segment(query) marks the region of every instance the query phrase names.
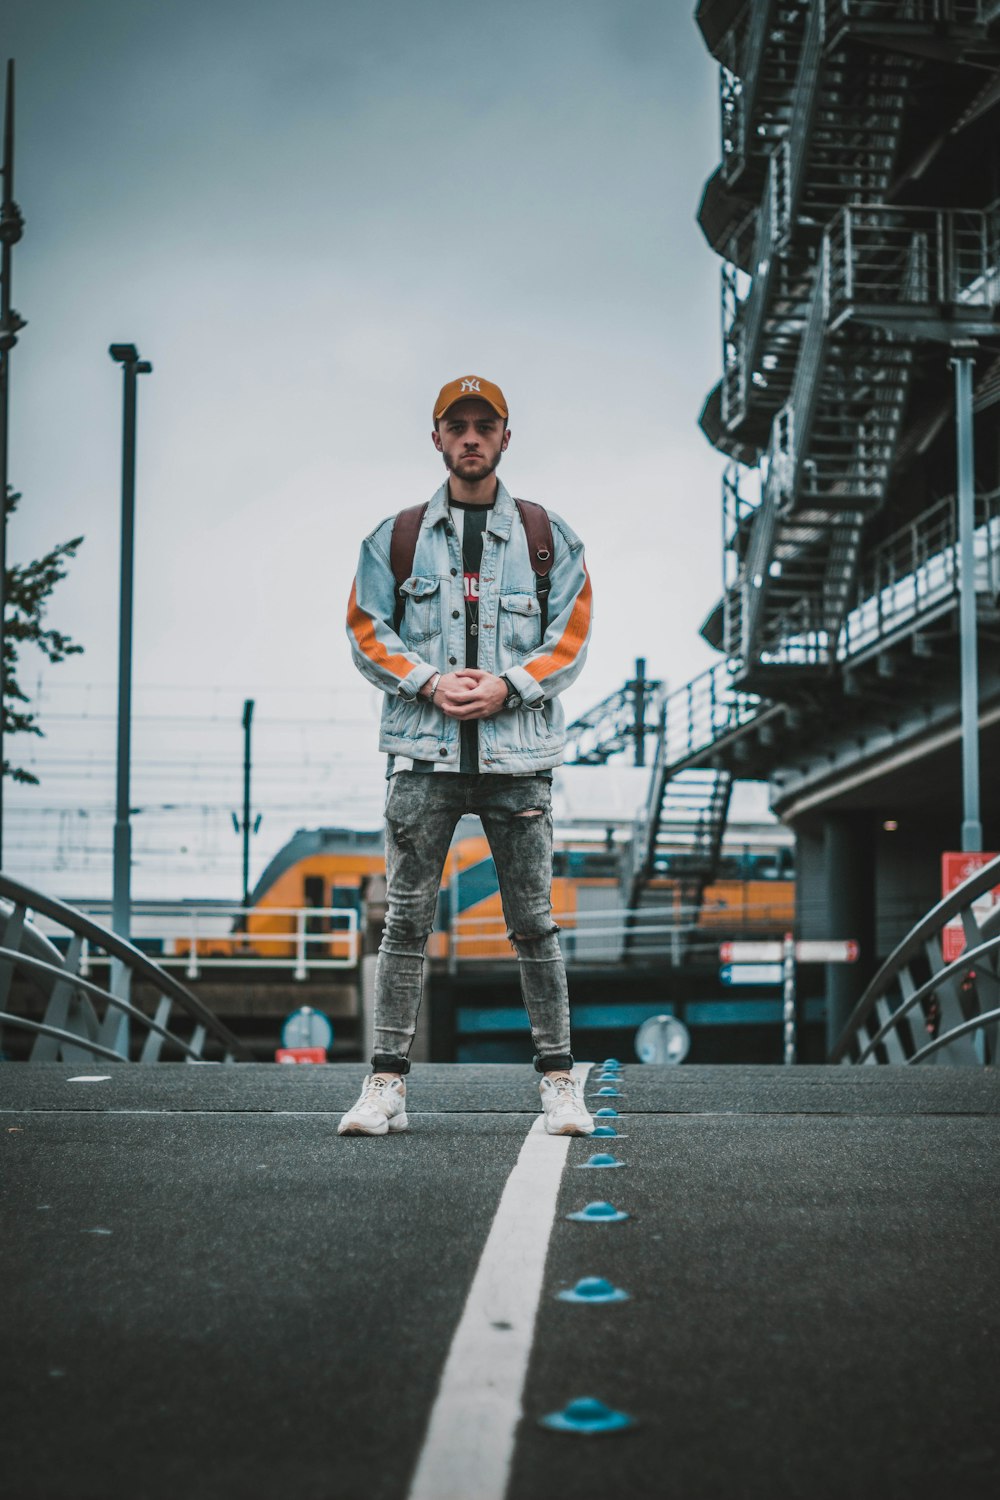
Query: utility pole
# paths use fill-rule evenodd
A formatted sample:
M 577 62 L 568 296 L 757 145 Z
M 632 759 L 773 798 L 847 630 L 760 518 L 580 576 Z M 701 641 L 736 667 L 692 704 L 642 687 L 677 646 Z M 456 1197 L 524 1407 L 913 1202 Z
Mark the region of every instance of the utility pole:
M 635 679 L 627 685 L 633 696 L 634 720 L 634 764 L 640 767 L 645 766 L 645 739 L 646 729 L 645 718 L 647 681 L 645 673 L 646 663 L 645 658 L 638 658 L 635 664 Z
M 116 791 L 116 807 L 113 848 L 112 931 L 126 940 L 130 938 L 131 897 L 130 754 L 133 596 L 136 418 L 137 375 L 152 372 L 151 363 L 141 360 L 134 344 L 112 344 L 109 348 L 110 357 L 123 367 L 122 501 Z M 126 966 L 115 960 L 111 968 L 111 993 L 121 999 L 128 999 L 129 973 Z M 129 1036 L 128 1017 L 122 1015 L 115 1047 L 127 1058 Z
M 982 852 L 982 827 L 980 817 L 978 658 L 974 541 L 975 519 L 974 494 L 973 400 L 973 357 L 965 352 L 954 356 L 957 447 L 957 497 L 960 570 L 959 610 L 960 632 L 963 817 L 961 832 L 962 852 Z
M 5 660 L 6 562 L 6 528 L 8 487 L 9 399 L 10 354 L 17 341 L 17 333 L 27 324 L 11 306 L 12 248 L 23 235 L 24 219 L 13 198 L 14 180 L 14 116 L 15 86 L 13 60 L 7 60 L 2 175 L 2 199 L 0 203 L 0 868 L 2 868 L 3 830 L 3 779 L 5 768 L 4 742 Z
M 251 728 L 255 702 L 249 699 L 244 702 L 242 722 L 244 733 L 243 780 L 243 810 L 242 821 L 234 811 L 232 817 L 234 829 L 238 835 L 242 832 L 243 845 L 242 864 L 242 904 L 245 912 L 250 908 L 250 885 L 249 876 L 250 854 L 250 836 L 259 830 L 262 816 L 259 812 L 251 824 L 251 768 L 252 764 L 251 741 Z M 248 931 L 246 915 L 239 924 L 244 932 Z
M 243 714 L 244 744 L 244 786 L 242 831 L 243 837 L 243 906 L 248 909 L 250 902 L 249 875 L 250 845 L 251 775 L 251 727 L 254 708 L 254 700 L 245 700 Z

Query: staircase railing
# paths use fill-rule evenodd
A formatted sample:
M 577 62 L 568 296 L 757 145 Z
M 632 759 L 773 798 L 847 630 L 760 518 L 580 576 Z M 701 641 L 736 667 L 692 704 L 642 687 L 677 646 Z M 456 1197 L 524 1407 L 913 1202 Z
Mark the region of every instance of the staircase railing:
M 827 296 L 825 253 L 817 275 L 796 365 L 791 394 L 772 424 L 763 496 L 753 525 L 742 587 L 741 659 L 748 663 L 755 654 L 773 560 L 774 541 L 780 513 L 787 510 L 795 497 L 798 467 L 806 446 L 817 399 L 825 336 Z
M 838 644 L 838 658 L 844 662 L 906 628 L 916 628 L 924 617 L 937 613 L 957 600 L 960 580 L 958 523 L 955 496 L 942 499 L 885 539 L 870 555 L 859 574 L 856 586 L 856 603 L 847 615 Z M 995 604 L 1000 598 L 1000 491 L 975 497 L 974 556 L 976 593 Z
M 741 354 L 744 367 L 742 386 L 745 404 L 758 361 L 775 266 L 774 246 L 776 197 L 775 176 L 775 159 L 772 155 L 768 168 L 765 187 L 760 206 L 752 259 L 753 278 L 748 298 L 741 308 L 744 325 Z
M 783 166 L 785 189 L 779 200 L 781 213 L 775 235 L 784 241 L 791 234 L 803 188 L 813 118 L 817 106 L 823 61 L 826 5 L 823 0 L 817 0 L 808 10 L 798 72 L 787 132 L 777 149 L 786 156 Z
M 158 1063 L 165 1047 L 189 1062 L 201 1062 L 208 1038 L 221 1050 L 223 1061 L 252 1060 L 252 1053 L 191 991 L 129 943 L 71 907 L 0 874 L 0 900 L 10 904 L 5 912 L 0 908 L 0 1024 L 33 1033 L 31 1061 L 74 1060 L 89 1056 L 128 1062 L 130 1054 L 122 1040 L 124 1018 L 145 1034 L 138 1061 Z M 15 971 L 29 977 L 47 998 L 43 1021 L 37 1021 L 8 1009 Z M 120 965 L 123 994 L 115 994 L 84 977 L 80 970 L 88 950 L 98 949 Z M 133 982 L 146 982 L 154 993 L 155 1011 L 151 1017 L 130 1002 Z M 61 930 L 66 951 L 39 932 L 30 920 L 31 914 L 42 916 Z
M 771 29 L 775 0 L 759 0 L 749 8 L 750 18 L 742 37 L 739 56 L 733 60 L 734 70 L 724 69 L 720 97 L 723 176 L 727 182 L 732 182 L 742 171 L 745 164 L 748 124 L 753 112 L 767 37 Z
M 895 207 L 880 204 L 845 207 L 834 216 L 827 233 L 830 259 L 830 319 L 833 326 L 858 307 L 873 306 L 886 310 L 897 309 L 904 315 L 915 307 L 955 307 L 992 314 L 1000 304 L 1000 218 L 996 211 Z
M 840 17 L 846 20 L 870 23 L 902 22 L 909 24 L 938 25 L 942 23 L 972 25 L 983 24 L 989 17 L 988 12 L 1000 12 L 1000 4 L 994 4 L 989 0 L 825 0 L 829 23 Z
M 634 906 L 637 889 L 651 864 L 667 782 L 728 734 L 736 732 L 773 708 L 771 704 L 757 695 L 733 688 L 728 664 L 722 659 L 712 667 L 666 697 L 646 801 L 635 822 L 631 844 L 631 857 L 623 867 L 622 890 L 627 906 Z
M 863 994 L 832 1051 L 830 1062 L 914 1064 L 932 1058 L 958 1065 L 997 1062 L 996 1032 L 1000 1017 L 1000 938 L 977 908 L 983 897 L 1000 884 L 1000 857 L 980 868 L 925 916 L 883 964 Z M 945 930 L 958 924 L 967 946 L 958 958 L 946 963 L 943 954 Z

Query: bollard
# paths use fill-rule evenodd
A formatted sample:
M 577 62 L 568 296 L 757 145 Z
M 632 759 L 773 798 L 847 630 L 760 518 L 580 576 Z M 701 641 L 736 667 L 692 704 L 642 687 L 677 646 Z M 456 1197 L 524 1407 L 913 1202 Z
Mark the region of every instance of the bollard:
M 630 1300 L 630 1294 L 601 1277 L 584 1277 L 573 1288 L 561 1291 L 556 1294 L 557 1299 L 565 1302 L 585 1304 L 600 1304 Z
M 587 1223 L 618 1222 L 628 1219 L 630 1215 L 625 1211 L 616 1209 L 612 1204 L 606 1201 L 593 1201 L 580 1210 L 569 1213 L 564 1217 L 570 1221 Z
M 585 1435 L 605 1434 L 623 1431 L 636 1425 L 634 1419 L 624 1413 L 615 1411 L 594 1397 L 579 1397 L 569 1402 L 563 1411 L 549 1414 L 539 1419 L 539 1424 L 550 1430 Z

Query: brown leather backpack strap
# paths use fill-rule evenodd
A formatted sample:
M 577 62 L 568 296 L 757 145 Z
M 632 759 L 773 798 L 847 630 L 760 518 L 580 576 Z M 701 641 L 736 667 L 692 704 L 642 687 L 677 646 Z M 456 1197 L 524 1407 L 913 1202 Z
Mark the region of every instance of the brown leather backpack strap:
M 401 510 L 395 518 L 390 545 L 390 564 L 395 584 L 395 600 L 394 627 L 398 633 L 405 607 L 405 599 L 401 591 L 402 584 L 411 576 L 417 541 L 428 503 L 424 503 Z
M 544 506 L 522 499 L 515 499 L 525 531 L 531 564 L 536 580 L 536 593 L 539 601 L 541 614 L 541 633 L 544 638 L 548 621 L 548 596 L 551 585 L 549 575 L 554 559 L 554 543 L 550 518 Z

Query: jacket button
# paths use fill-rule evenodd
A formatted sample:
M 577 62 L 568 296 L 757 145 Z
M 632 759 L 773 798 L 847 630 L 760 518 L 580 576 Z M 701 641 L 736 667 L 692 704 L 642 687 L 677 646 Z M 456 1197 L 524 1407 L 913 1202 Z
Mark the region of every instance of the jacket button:
M 457 619 L 459 618 L 459 610 L 452 610 L 452 618 Z
M 457 576 L 457 568 L 453 568 L 449 571 L 451 572 L 451 576 Z
M 448 752 L 446 747 L 441 747 L 439 752 L 442 757 L 446 757 Z
M 449 656 L 449 665 L 457 665 L 457 658 L 453 656 Z

